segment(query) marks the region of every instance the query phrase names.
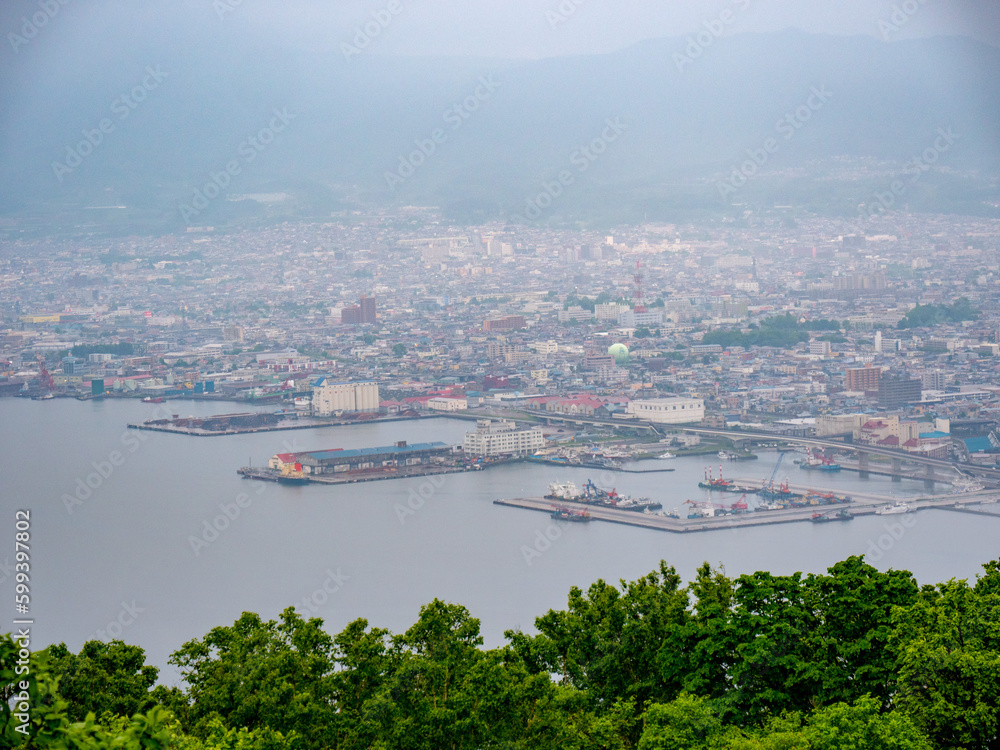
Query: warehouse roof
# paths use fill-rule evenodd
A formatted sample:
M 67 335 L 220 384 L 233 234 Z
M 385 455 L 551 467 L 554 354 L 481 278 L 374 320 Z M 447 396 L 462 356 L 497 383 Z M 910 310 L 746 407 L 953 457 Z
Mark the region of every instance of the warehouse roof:
M 403 447 L 394 446 L 365 448 L 343 450 L 339 449 L 305 452 L 297 454 L 300 458 L 307 457 L 317 461 L 322 461 L 334 459 L 344 459 L 385 455 L 402 455 L 416 453 L 425 451 L 449 449 L 449 444 L 442 442 L 410 444 Z

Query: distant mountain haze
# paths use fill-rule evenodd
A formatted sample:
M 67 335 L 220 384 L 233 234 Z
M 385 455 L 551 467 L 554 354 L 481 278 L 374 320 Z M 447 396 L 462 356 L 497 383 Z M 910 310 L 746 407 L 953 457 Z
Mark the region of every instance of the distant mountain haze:
M 824 36 L 795 31 L 715 37 L 707 33 L 643 42 L 611 54 L 529 60 L 393 57 L 329 46 L 325 52 L 297 50 L 224 24 L 219 28 L 160 28 L 155 42 L 120 40 L 97 58 L 42 59 L 42 43 L 19 52 L 0 88 L 0 212 L 6 216 L 57 215 L 86 206 L 125 205 L 149 231 L 232 221 L 262 212 L 320 217 L 354 202 L 441 205 L 456 218 L 509 218 L 542 221 L 600 216 L 613 220 L 696 211 L 732 212 L 737 205 L 789 203 L 823 211 L 850 212 L 901 176 L 909 187 L 898 203 L 929 211 L 990 212 L 1000 168 L 1000 50 L 970 39 L 942 37 L 885 43 L 877 38 Z M 284 202 L 232 201 L 234 195 L 288 193 Z

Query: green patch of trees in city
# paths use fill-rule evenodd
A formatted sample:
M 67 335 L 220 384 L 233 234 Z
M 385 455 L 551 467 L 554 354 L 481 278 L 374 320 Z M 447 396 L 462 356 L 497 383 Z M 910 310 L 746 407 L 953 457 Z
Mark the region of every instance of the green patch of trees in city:
M 110 354 L 116 356 L 132 356 L 135 351 L 133 343 L 124 342 L 116 344 L 105 344 L 77 345 L 68 350 L 73 357 L 85 358 L 92 354 Z
M 978 319 L 978 313 L 972 306 L 969 300 L 963 297 L 950 306 L 944 305 L 917 305 L 907 313 L 903 320 L 899 322 L 897 327 L 902 329 L 930 327 L 938 324 L 949 323 L 957 323 Z
M 790 349 L 810 339 L 809 333 L 813 331 L 838 331 L 845 325 L 835 320 L 814 320 L 802 322 L 790 314 L 764 319 L 759 326 L 751 324 L 746 331 L 738 329 L 707 331 L 701 343 L 706 345 L 717 344 L 725 348 L 736 346 L 747 348 L 754 346 L 765 346 L 786 349 Z
M 423 607 L 414 626 L 398 635 L 358 619 L 334 636 L 326 633 L 319 618 L 304 619 L 290 607 L 269 622 L 252 613 L 186 643 L 169 658 L 182 675 L 182 687 L 154 686 L 158 670 L 145 664 L 142 649 L 119 642 L 88 641 L 78 655 L 58 644 L 30 655 L 30 669 L 18 671 L 26 655 L 9 635 L 0 639 L 0 743 L 3 747 L 239 750 L 554 748 L 636 750 L 959 750 L 996 750 L 1000 734 L 1000 562 L 990 562 L 975 583 L 956 580 L 921 587 L 907 571 L 880 571 L 854 556 L 818 575 L 755 573 L 732 578 L 705 563 L 687 586 L 667 563 L 640 579 L 615 585 L 599 579 L 586 590 L 571 588 L 565 610 L 551 610 L 535 620 L 537 634 L 508 630 L 504 647 L 484 650 L 479 621 L 462 606 L 436 600 Z

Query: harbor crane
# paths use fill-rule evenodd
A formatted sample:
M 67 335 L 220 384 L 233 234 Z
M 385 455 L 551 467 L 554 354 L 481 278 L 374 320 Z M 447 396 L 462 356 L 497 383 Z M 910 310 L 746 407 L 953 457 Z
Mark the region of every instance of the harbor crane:
M 779 458 L 769 479 L 764 481 L 763 485 L 765 489 L 773 490 L 773 484 L 776 476 L 779 470 L 786 453 L 787 452 L 783 451 L 779 453 Z
M 48 394 L 52 393 L 55 387 L 54 380 L 52 376 L 47 369 L 45 365 L 45 358 L 41 354 L 35 355 L 39 368 L 39 380 L 41 388 Z

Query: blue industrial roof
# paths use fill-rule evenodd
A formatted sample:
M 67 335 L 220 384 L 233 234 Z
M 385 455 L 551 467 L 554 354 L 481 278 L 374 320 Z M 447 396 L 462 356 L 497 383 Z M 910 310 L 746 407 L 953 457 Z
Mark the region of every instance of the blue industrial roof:
M 298 455 L 308 456 L 318 461 L 322 461 L 340 458 L 353 458 L 392 454 L 404 454 L 432 450 L 448 449 L 449 445 L 443 442 L 411 444 L 404 447 L 395 446 L 339 450 L 332 450 L 305 452 Z
M 919 433 L 919 437 L 925 439 L 944 438 L 949 437 L 949 434 L 944 432 L 938 431 L 933 431 L 926 433 Z
M 988 451 L 992 446 L 989 437 L 978 437 L 976 438 L 969 438 L 964 440 L 965 445 L 970 453 L 976 453 Z

